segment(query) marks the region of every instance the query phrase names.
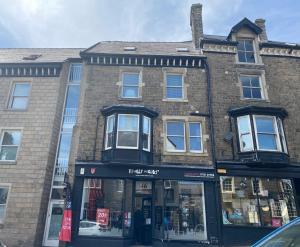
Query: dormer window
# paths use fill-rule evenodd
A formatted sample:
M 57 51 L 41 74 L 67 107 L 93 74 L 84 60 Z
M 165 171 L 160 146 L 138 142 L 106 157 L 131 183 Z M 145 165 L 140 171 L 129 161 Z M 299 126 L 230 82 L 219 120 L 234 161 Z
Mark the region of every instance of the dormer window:
M 238 44 L 237 46 L 238 54 L 238 60 L 239 62 L 250 63 L 255 63 L 255 53 L 254 49 L 253 40 L 249 39 L 239 39 L 237 40 Z

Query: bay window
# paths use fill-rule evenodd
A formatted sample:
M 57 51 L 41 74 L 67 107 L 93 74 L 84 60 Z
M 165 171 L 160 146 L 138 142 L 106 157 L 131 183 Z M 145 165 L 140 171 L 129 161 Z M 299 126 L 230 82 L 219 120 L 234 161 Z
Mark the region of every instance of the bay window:
M 107 117 L 106 130 L 105 145 L 105 149 L 109 149 L 112 148 L 113 136 L 114 127 L 115 117 L 114 115 Z
M 142 138 L 143 144 L 143 150 L 148 151 L 150 151 L 150 134 L 151 126 L 151 122 L 150 118 L 143 116 L 143 134 Z
M 239 141 L 240 151 L 244 152 L 256 150 L 263 151 L 270 151 L 283 152 L 287 153 L 287 147 L 283 129 L 282 122 L 281 118 L 275 116 L 259 115 L 246 115 L 244 116 L 237 117 L 237 124 Z

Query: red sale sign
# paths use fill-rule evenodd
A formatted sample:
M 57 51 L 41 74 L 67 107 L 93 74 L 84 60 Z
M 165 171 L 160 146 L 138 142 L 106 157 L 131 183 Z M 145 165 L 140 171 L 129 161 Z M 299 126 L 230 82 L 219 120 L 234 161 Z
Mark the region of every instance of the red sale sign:
M 97 211 L 96 215 L 96 219 L 97 223 L 101 224 L 99 225 L 107 226 L 109 223 L 109 209 L 105 208 L 98 208 Z

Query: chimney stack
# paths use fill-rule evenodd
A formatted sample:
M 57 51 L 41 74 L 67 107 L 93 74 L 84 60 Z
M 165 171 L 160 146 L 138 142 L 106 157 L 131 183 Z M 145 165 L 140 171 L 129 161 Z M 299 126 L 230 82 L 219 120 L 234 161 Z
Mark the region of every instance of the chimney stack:
M 266 30 L 265 24 L 265 20 L 261 18 L 260 19 L 256 19 L 255 22 L 256 25 L 262 29 L 262 33 L 259 36 L 261 40 L 262 42 L 263 40 L 263 42 L 268 40 Z
M 203 32 L 202 13 L 202 6 L 199 2 L 198 4 L 194 4 L 191 6 L 190 19 L 190 24 L 192 32 L 192 40 L 194 44 L 195 48 L 200 48 L 200 41 L 203 37 Z

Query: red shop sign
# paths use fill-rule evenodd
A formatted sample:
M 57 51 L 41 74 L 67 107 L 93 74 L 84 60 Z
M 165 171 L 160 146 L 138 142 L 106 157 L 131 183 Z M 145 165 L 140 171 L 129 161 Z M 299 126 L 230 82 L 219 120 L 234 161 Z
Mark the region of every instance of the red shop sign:
M 101 224 L 99 225 L 107 226 L 109 223 L 109 209 L 105 208 L 97 208 L 96 219 L 97 223 Z

